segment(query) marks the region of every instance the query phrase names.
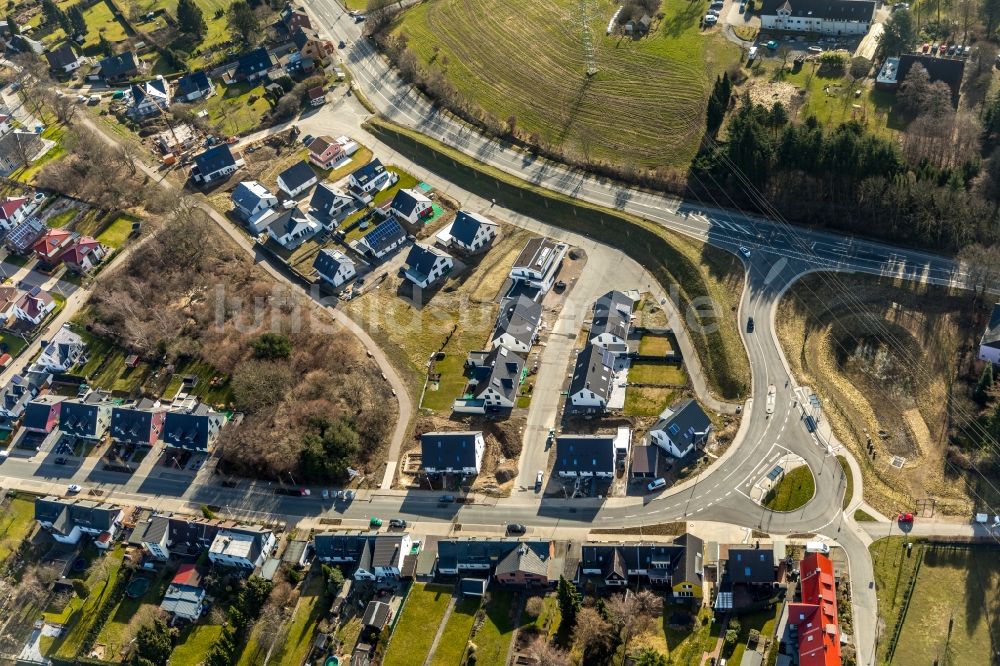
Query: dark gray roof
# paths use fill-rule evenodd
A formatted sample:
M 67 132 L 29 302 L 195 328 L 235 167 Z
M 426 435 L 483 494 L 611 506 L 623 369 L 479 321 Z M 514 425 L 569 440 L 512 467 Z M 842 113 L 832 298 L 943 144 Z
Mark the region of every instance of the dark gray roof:
M 234 74 L 235 77 L 246 77 L 255 75 L 268 70 L 272 67 L 273 63 L 271 57 L 266 48 L 260 47 L 239 58 Z
M 132 51 L 127 51 L 123 53 L 113 56 L 107 57 L 99 61 L 100 73 L 102 78 L 111 80 L 130 77 L 138 71 L 136 60 Z
M 135 443 L 140 442 L 149 442 L 152 432 L 154 416 L 162 410 L 145 409 L 132 407 L 113 406 L 111 416 L 111 425 L 110 432 L 112 437 L 118 441 Z
M 78 437 L 95 438 L 103 435 L 103 431 L 99 428 L 100 417 L 108 410 L 108 406 L 96 404 L 84 400 L 71 399 L 62 401 L 60 409 L 60 429 L 67 434 Z
M 670 411 L 669 415 L 666 411 L 653 426 L 650 431 L 661 430 L 667 432 L 672 441 L 685 446 L 701 442 L 711 429 L 711 422 L 709 418 L 697 402 L 692 399 L 686 399 Z
M 639 445 L 635 445 L 632 451 L 632 472 L 638 474 L 657 474 L 659 447 L 655 446 Z
M 54 497 L 36 498 L 35 505 L 35 519 L 39 521 L 52 524 L 54 529 L 63 534 L 68 534 L 75 526 L 96 531 L 108 531 L 113 525 L 121 510 L 120 507 L 86 500 L 71 500 Z
M 385 172 L 385 168 L 382 164 L 380 160 L 376 158 L 367 164 L 352 172 L 351 177 L 358 182 L 359 185 L 363 185 L 370 180 L 379 176 Z
M 317 176 L 308 162 L 302 160 L 278 174 L 278 177 L 288 190 L 294 190 L 303 186 L 311 180 L 315 180 Z
M 15 417 L 21 414 L 34 395 L 34 392 L 26 379 L 20 376 L 15 375 L 0 391 L 0 400 L 2 400 L 2 409 Z
M 176 93 L 179 96 L 187 96 L 193 93 L 211 91 L 212 87 L 212 83 L 206 72 L 202 71 L 198 71 L 186 75 L 178 79 Z
M 473 376 L 477 383 L 474 393 L 475 398 L 480 398 L 488 387 L 492 387 L 510 401 L 515 400 L 518 388 L 520 384 L 522 371 L 525 361 L 520 355 L 502 347 L 497 347 L 488 354 L 483 365 L 475 369 Z
M 542 305 L 522 293 L 515 297 L 504 298 L 501 304 L 500 312 L 491 338 L 494 342 L 500 335 L 507 333 L 520 342 L 530 347 L 537 332 L 542 313 Z
M 568 394 L 573 395 L 582 390 L 590 390 L 606 402 L 610 394 L 613 372 L 608 364 L 613 362 L 610 358 L 611 354 L 598 346 L 588 343 L 578 355 L 576 361 L 573 375 Z
M 249 211 L 253 210 L 259 205 L 262 200 L 274 196 L 265 186 L 256 181 L 244 181 L 239 183 L 232 193 L 232 200 L 236 205 Z
M 432 246 L 426 246 L 419 243 L 414 243 L 411 247 L 404 264 L 409 270 L 423 278 L 427 276 L 433 268 L 438 259 L 442 257 L 449 257 L 448 254 Z
M 332 279 L 342 265 L 354 265 L 352 260 L 339 251 L 328 248 L 324 248 L 317 255 L 312 267 L 319 273 Z
M 66 44 L 53 51 L 48 51 L 45 55 L 51 69 L 63 69 L 67 66 L 77 62 L 79 57 L 71 45 Z
M 497 226 L 495 223 L 482 216 L 475 213 L 460 210 L 456 215 L 455 219 L 452 223 L 450 233 L 451 237 L 467 245 L 471 245 L 475 237 L 477 232 L 482 225 L 490 225 Z
M 959 99 L 961 84 L 963 80 L 965 61 L 957 58 L 943 58 L 920 53 L 914 54 L 900 54 L 897 76 L 898 83 L 904 82 L 911 68 L 918 63 L 926 70 L 932 83 L 940 81 L 945 83 L 951 91 L 952 105 L 957 106 Z
M 400 561 L 399 555 L 403 544 L 404 535 L 381 535 L 374 540 L 374 545 L 371 564 L 374 567 L 387 567 L 397 565 Z
M 774 557 L 772 549 L 738 549 L 730 547 L 726 569 L 726 576 L 734 583 L 775 583 L 775 576 Z
M 671 584 L 676 584 L 682 581 L 699 581 L 701 577 L 703 545 L 702 540 L 690 534 L 683 534 L 670 544 L 658 543 L 590 543 L 582 545 L 581 566 L 586 569 L 600 569 L 605 578 L 623 578 L 629 570 L 661 571 L 671 578 Z
M 388 622 L 391 614 L 391 609 L 389 605 L 383 602 L 373 600 L 367 605 L 363 618 L 362 625 L 366 627 L 373 627 L 378 630 L 383 629 Z
M 26 405 L 22 422 L 22 426 L 26 428 L 36 429 L 43 429 L 46 425 L 51 411 L 54 404 L 60 403 L 65 397 L 52 394 L 47 394 L 32 400 Z
M 602 473 L 613 473 L 615 468 L 615 458 L 614 435 L 560 435 L 556 441 L 556 454 L 555 471 Z
M 154 515 L 149 520 L 146 526 L 143 536 L 143 542 L 156 543 L 162 542 L 168 535 L 170 531 L 170 517 L 159 515 Z
M 326 183 L 320 182 L 314 190 L 310 203 L 310 212 L 315 215 L 329 216 L 332 209 L 338 198 L 345 198 L 348 196 L 338 191 L 331 185 Z
M 787 8 L 791 13 L 791 17 L 800 17 L 821 18 L 845 21 L 871 21 L 873 17 L 876 3 L 872 0 L 763 0 L 761 7 L 761 15 L 776 15 L 777 10 Z
M 547 576 L 548 572 L 547 558 L 543 559 L 539 554 L 526 543 L 522 542 L 504 556 L 497 565 L 495 571 L 497 575 L 519 572 L 540 576 Z
M 415 190 L 409 189 L 399 189 L 390 204 L 391 209 L 406 217 L 410 216 L 413 211 L 422 198 L 428 201 L 427 197 Z
M 476 453 L 476 437 L 482 435 L 482 431 L 463 431 L 459 432 L 429 432 L 421 435 L 421 443 L 422 465 L 426 468 L 440 469 L 457 468 L 473 468 L 477 466 Z
M 1000 348 L 1000 302 L 994 306 L 988 325 L 981 341 L 981 345 L 992 347 Z
M 397 243 L 406 237 L 406 233 L 400 225 L 395 219 L 390 217 L 378 225 L 365 235 L 363 239 L 366 245 L 370 248 L 373 253 L 380 253 L 395 243 Z
M 201 175 L 205 176 L 225 168 L 237 164 L 228 144 L 221 144 L 208 149 L 194 158 L 195 165 L 197 166 Z
M 463 567 L 488 565 L 494 568 L 511 552 L 523 544 L 533 551 L 538 558 L 544 561 L 548 559 L 550 549 L 549 540 L 490 539 L 478 538 L 461 538 L 459 539 L 442 539 L 438 541 L 438 567 L 449 570 Z
M 145 82 L 132 84 L 130 88 L 134 104 L 138 105 L 147 95 L 151 89 L 164 95 L 167 96 L 167 85 L 165 81 L 161 79 L 155 79 Z
M 609 333 L 623 339 L 627 339 L 633 302 L 631 298 L 619 291 L 610 291 L 599 298 L 595 303 L 593 309 L 593 320 L 589 335 L 591 339 L 603 333 Z
M 165 417 L 163 429 L 163 440 L 169 446 L 203 451 L 207 450 L 224 423 L 225 418 L 223 414 L 211 410 L 207 405 L 200 404 L 192 411 L 168 411 Z
M 355 561 L 359 561 L 368 544 L 377 538 L 378 534 L 374 532 L 361 532 L 355 533 L 341 532 L 339 533 L 324 533 L 315 535 L 314 540 L 315 555 L 321 559 L 337 559 Z
M 292 208 L 283 210 L 270 220 L 267 226 L 269 231 L 280 237 L 292 232 L 301 225 L 308 224 L 309 220 L 305 214 L 298 208 Z

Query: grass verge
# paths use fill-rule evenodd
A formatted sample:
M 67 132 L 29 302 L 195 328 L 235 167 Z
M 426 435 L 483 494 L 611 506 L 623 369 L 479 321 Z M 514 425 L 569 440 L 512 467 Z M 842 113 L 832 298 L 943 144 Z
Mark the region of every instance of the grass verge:
M 846 485 L 844 497 L 842 503 L 842 510 L 846 510 L 853 496 L 853 474 L 846 457 L 842 455 L 838 455 L 837 458 L 844 473 L 846 480 Z
M 808 466 L 803 465 L 788 472 L 768 493 L 765 499 L 764 506 L 773 511 L 787 512 L 796 510 L 809 502 L 815 493 L 815 480 Z

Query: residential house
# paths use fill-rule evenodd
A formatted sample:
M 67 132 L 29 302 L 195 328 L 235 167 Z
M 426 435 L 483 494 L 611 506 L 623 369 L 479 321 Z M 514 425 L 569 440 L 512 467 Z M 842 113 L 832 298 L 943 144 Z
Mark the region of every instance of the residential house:
M 112 440 L 117 443 L 130 445 L 153 446 L 159 439 L 163 430 L 166 412 L 151 400 L 144 398 L 132 406 L 117 405 L 112 408 L 110 432 Z
M 86 345 L 81 336 L 71 330 L 68 324 L 64 324 L 48 343 L 43 345 L 42 353 L 35 361 L 35 365 L 41 367 L 44 371 L 52 373 L 64 373 L 82 361 L 86 349 Z
M 140 65 L 132 51 L 127 51 L 121 54 L 106 57 L 98 61 L 96 70 L 87 78 L 97 78 L 110 85 L 124 82 L 140 75 Z
M 74 242 L 76 235 L 73 231 L 61 228 L 51 228 L 31 247 L 33 252 L 39 261 L 47 264 L 54 265 L 58 263 L 60 257 L 67 248 Z
M 24 410 L 21 426 L 26 432 L 38 434 L 49 434 L 58 426 L 61 412 L 61 403 L 66 397 L 53 394 L 43 394 L 29 401 Z
M 291 40 L 295 45 L 301 58 L 305 60 L 311 60 L 324 68 L 329 62 L 331 56 L 335 54 L 335 48 L 333 42 L 322 39 L 316 31 L 310 27 L 301 25 L 291 31 Z
M 217 556 L 219 563 L 244 568 L 256 568 L 248 564 L 262 561 L 273 548 L 276 540 L 275 536 L 269 529 L 252 525 L 235 525 L 230 522 L 169 516 L 162 514 L 154 514 L 147 523 L 137 526 L 135 539 L 156 559 L 166 562 L 171 556 L 188 557 L 197 557 L 211 548 L 220 534 L 247 536 L 255 542 L 239 556 L 240 547 L 227 548 L 224 544 L 219 543 Z
M 300 28 L 312 29 L 311 21 L 305 10 L 288 3 L 281 12 L 281 21 L 290 34 Z
M 430 432 L 420 435 L 421 447 L 422 469 L 427 475 L 450 474 L 457 474 L 474 476 L 479 474 L 485 447 L 485 440 L 481 431 L 462 431 L 460 432 Z
M 0 229 L 8 230 L 22 222 L 35 208 L 28 199 L 24 197 L 9 197 L 0 203 Z
M 14 130 L 0 135 L 0 175 L 8 175 L 12 172 L 31 163 L 46 148 L 39 134 L 30 131 Z
M 488 248 L 498 235 L 499 225 L 481 215 L 471 212 L 459 210 L 452 222 L 436 235 L 437 240 L 446 247 L 454 247 L 471 254 L 477 253 Z
M 779 30 L 837 36 L 860 36 L 866 34 L 874 20 L 876 4 L 875 0 L 764 0 L 760 6 L 761 30 Z
M 735 585 L 760 588 L 767 592 L 773 589 L 776 583 L 776 568 L 773 548 L 739 548 L 729 547 L 728 552 L 728 559 L 726 560 L 724 578 Z
M 0 390 L 0 418 L 13 422 L 21 418 L 28 403 L 35 397 L 28 381 L 20 375 L 14 375 Z
M 37 326 L 55 309 L 57 304 L 50 294 L 39 287 L 34 287 L 18 299 L 14 306 L 14 313 L 15 317 L 33 327 Z
M 503 346 L 522 355 L 527 355 L 536 340 L 541 322 L 542 312 L 541 304 L 522 293 L 514 297 L 505 297 L 501 303 L 500 312 L 491 335 L 491 343 L 493 347 Z
M 233 156 L 229 145 L 221 144 L 208 149 L 194 158 L 194 166 L 191 171 L 191 177 L 197 183 L 208 184 L 226 177 L 238 170 L 245 162 Z
M 552 286 L 565 254 L 568 249 L 566 245 L 544 237 L 536 237 L 529 240 L 515 261 L 510 272 L 511 279 L 546 293 Z
M 98 441 L 102 439 L 107 432 L 111 421 L 111 404 L 104 401 L 104 396 L 97 392 L 93 392 L 82 399 L 67 399 L 62 401 L 60 408 L 59 429 L 66 434 L 77 438 Z
M 939 57 L 935 54 L 911 53 L 885 59 L 876 77 L 876 88 L 895 92 L 906 79 L 913 67 L 919 64 L 927 73 L 931 83 L 942 82 L 950 89 L 953 108 L 958 106 L 964 74 L 965 60 L 958 58 L 951 58 Z
M 238 184 L 231 196 L 235 212 L 241 219 L 248 221 L 264 211 L 272 209 L 278 202 L 278 198 L 263 185 L 256 181 L 243 181 Z
M 293 198 L 306 191 L 318 182 L 318 178 L 316 174 L 306 161 L 300 161 L 278 175 L 277 180 L 278 190 L 288 198 Z
M 660 589 L 668 588 L 675 598 L 702 598 L 704 574 L 703 558 L 704 542 L 693 535 L 685 533 L 670 543 L 618 542 L 587 543 L 582 546 L 579 573 L 576 583 L 581 583 L 583 577 L 597 577 L 608 587 L 623 587 L 637 581 L 641 584 L 649 584 Z
M 979 359 L 983 361 L 987 361 L 995 365 L 1000 366 L 1000 302 L 994 306 L 988 323 L 980 342 L 979 349 Z
M 799 660 L 800 666 L 838 666 L 842 663 L 841 654 L 841 634 L 839 625 L 836 583 L 833 564 L 827 556 L 821 553 L 808 553 L 799 565 L 801 601 L 788 603 L 788 624 L 797 627 Z
M 338 163 L 354 154 L 358 149 L 358 144 L 345 135 L 335 139 L 326 135 L 321 135 L 312 141 L 309 146 L 309 156 L 310 162 L 319 168 L 326 170 L 334 168 Z
M 23 255 L 29 251 L 37 240 L 48 230 L 48 227 L 36 217 L 30 216 L 15 225 L 7 234 L 4 239 L 4 245 L 13 253 L 19 255 Z
M 415 243 L 411 247 L 404 264 L 406 268 L 404 275 L 409 281 L 421 288 L 426 288 L 443 279 L 454 268 L 454 261 L 452 257 L 443 251 L 431 246 Z
M 462 576 L 471 575 L 485 578 L 494 577 L 501 585 L 536 588 L 549 586 L 557 580 L 561 571 L 555 571 L 557 560 L 553 555 L 554 544 L 547 540 L 522 540 L 503 538 L 452 538 L 438 540 L 438 558 L 435 569 L 438 574 L 444 576 Z
M 206 452 L 210 450 L 218 436 L 226 419 L 224 414 L 216 412 L 204 403 L 198 403 L 193 406 L 177 411 L 167 411 L 163 426 L 163 440 L 167 446 L 200 452 Z
M 209 547 L 208 554 L 209 560 L 214 564 L 224 566 L 253 570 L 262 564 L 276 544 L 276 536 L 269 530 L 262 528 L 242 528 L 240 529 L 219 529 Z
M 354 210 L 354 199 L 330 184 L 321 182 L 317 186 L 314 191 L 309 206 L 308 215 L 328 231 L 336 228 L 347 215 Z
M 293 250 L 297 248 L 304 242 L 310 239 L 320 231 L 320 225 L 315 221 L 297 208 L 289 208 L 277 213 L 267 221 L 267 232 L 270 238 L 289 250 Z
M 14 317 L 14 307 L 21 296 L 23 292 L 19 289 L 13 286 L 7 285 L 0 285 L 0 325 L 4 325 Z
M 216 94 L 215 86 L 206 72 L 202 71 L 185 74 L 177 82 L 174 94 L 174 99 L 181 102 L 189 103 L 208 98 Z
M 375 194 L 392 186 L 398 181 L 399 177 L 395 172 L 387 170 L 378 159 L 374 159 L 370 162 L 351 173 L 348 178 L 348 193 L 355 197 L 363 204 L 367 204 L 371 202 Z
M 398 578 L 402 573 L 404 560 L 412 548 L 412 540 L 409 534 L 380 534 L 373 532 L 320 533 L 314 537 L 314 544 L 317 558 L 323 562 L 343 565 L 348 564 L 356 565 L 352 575 L 355 580 L 377 580 Z
M 89 236 L 83 236 L 75 239 L 73 243 L 59 256 L 59 261 L 66 265 L 69 270 L 78 274 L 86 274 L 95 268 L 109 253 L 109 249 L 94 238 Z
M 203 611 L 206 592 L 201 585 L 201 576 L 195 564 L 189 563 L 182 563 L 168 586 L 160 605 L 160 609 L 176 618 L 190 622 L 195 622 L 200 618 Z
M 370 231 L 358 242 L 359 250 L 370 254 L 377 259 L 381 259 L 387 256 L 405 243 L 406 239 L 406 233 L 400 225 L 394 218 L 390 217 L 380 223 Z
M 468 364 L 472 366 L 472 375 L 468 383 L 465 396 L 455 401 L 453 408 L 458 413 L 483 413 L 506 409 L 512 409 L 516 403 L 518 391 L 523 378 L 524 358 L 504 347 L 497 347 L 488 353 L 481 356 L 470 355 Z
M 163 78 L 157 78 L 146 82 L 132 84 L 129 91 L 128 115 L 134 119 L 140 119 L 163 113 L 168 109 L 170 104 L 169 85 Z
M 333 287 L 338 288 L 356 275 L 356 270 L 354 262 L 338 250 L 323 248 L 317 255 L 313 265 L 320 278 Z
M 712 423 L 707 415 L 697 402 L 691 399 L 686 399 L 674 407 L 665 409 L 649 432 L 650 442 L 658 446 L 675 458 L 684 458 L 698 445 L 706 441 L 712 429 Z
M 78 544 L 83 534 L 94 537 L 95 546 L 102 549 L 109 548 L 124 518 L 124 513 L 120 507 L 86 500 L 71 500 L 51 496 L 35 499 L 34 512 L 35 520 L 58 542 L 64 544 Z
M 245 81 L 250 82 L 258 80 L 267 76 L 269 72 L 275 65 L 274 59 L 265 47 L 260 47 L 240 57 L 237 62 L 231 78 L 235 82 L 241 82 Z
M 589 334 L 589 340 L 594 345 L 617 354 L 623 354 L 629 351 L 627 340 L 631 323 L 631 316 L 634 300 L 629 296 L 619 291 L 609 291 L 598 299 L 593 306 L 593 318 Z
M 50 70 L 54 73 L 62 75 L 68 74 L 78 69 L 86 62 L 86 58 L 76 52 L 75 48 L 70 44 L 65 44 L 52 51 L 45 52 L 45 56 L 48 62 Z
M 589 342 L 577 356 L 571 381 L 568 391 L 568 411 L 579 414 L 599 414 L 605 411 L 611 394 L 614 375 L 614 358 L 613 354 Z
M 432 202 L 419 188 L 406 188 L 397 191 L 390 205 L 390 213 L 398 220 L 413 227 L 417 226 L 425 219 L 433 215 Z
M 555 446 L 556 456 L 554 471 L 562 478 L 593 477 L 609 479 L 614 477 L 616 457 L 615 435 L 597 435 L 561 435 L 557 437 Z
M 0 135 L 5 134 L 13 130 L 13 116 L 8 112 L 0 112 Z M 3 107 L 0 107 L 0 109 L 7 110 Z

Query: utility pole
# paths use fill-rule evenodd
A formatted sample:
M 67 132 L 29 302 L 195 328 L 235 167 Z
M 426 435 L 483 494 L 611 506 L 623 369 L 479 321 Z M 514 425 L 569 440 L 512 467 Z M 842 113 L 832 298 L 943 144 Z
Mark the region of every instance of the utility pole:
M 583 42 L 587 76 L 590 77 L 598 72 L 596 60 L 596 55 L 589 23 L 589 8 L 588 4 L 591 0 L 580 0 L 579 7 L 583 33 Z

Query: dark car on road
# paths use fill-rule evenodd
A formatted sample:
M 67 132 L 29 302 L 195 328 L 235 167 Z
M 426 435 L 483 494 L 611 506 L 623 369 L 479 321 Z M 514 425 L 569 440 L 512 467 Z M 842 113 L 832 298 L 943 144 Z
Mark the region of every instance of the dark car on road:
M 389 529 L 405 529 L 407 526 L 407 521 L 400 519 L 390 519 L 389 524 Z
M 753 317 L 749 317 L 747 323 L 747 332 L 750 333 L 754 332 L 755 326 L 754 320 Z
M 507 525 L 506 532 L 510 535 L 522 535 L 526 533 L 526 529 L 525 525 L 521 524 L 512 523 Z

